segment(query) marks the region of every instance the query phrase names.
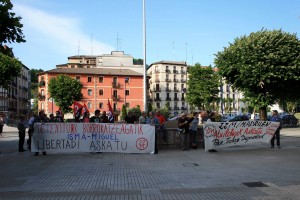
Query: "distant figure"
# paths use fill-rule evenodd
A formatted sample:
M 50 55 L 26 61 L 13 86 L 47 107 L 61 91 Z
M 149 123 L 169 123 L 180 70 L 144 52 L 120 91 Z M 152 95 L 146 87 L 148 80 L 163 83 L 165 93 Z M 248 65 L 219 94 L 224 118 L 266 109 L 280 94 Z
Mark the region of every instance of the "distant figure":
M 24 148 L 25 135 L 26 131 L 26 125 L 25 118 L 24 116 L 20 116 L 18 124 L 19 138 L 19 143 L 18 150 L 19 152 L 23 152 L 26 151 Z
M 215 122 L 216 121 L 215 118 L 215 113 L 214 112 L 210 112 L 209 116 L 208 114 L 207 122 Z
M 180 118 L 178 120 L 178 129 L 179 129 L 181 134 L 182 150 L 183 151 L 189 150 L 189 118 L 188 120 L 187 115 L 186 113 L 182 113 Z
M 100 110 L 98 109 L 96 110 L 95 111 L 95 116 L 91 117 L 90 120 L 91 123 L 100 123 L 101 122 L 100 115 Z
M 189 129 L 191 141 L 192 147 L 193 149 L 197 149 L 197 143 L 196 136 L 197 134 L 199 121 L 198 117 L 198 113 L 196 112 L 193 113 L 193 118 L 190 124 L 190 128 Z
M 139 124 L 146 124 L 147 118 L 148 118 L 146 112 L 144 111 L 142 111 L 141 116 L 139 118 Z
M 134 124 L 136 120 L 136 118 L 133 114 L 132 111 L 129 111 L 126 117 L 125 118 L 125 122 L 128 124 Z
M 56 111 L 56 116 L 54 118 L 54 122 L 58 123 L 62 123 L 63 122 L 63 118 L 60 112 L 61 111 Z
M 156 119 L 157 117 L 160 123 L 160 131 L 162 138 L 162 140 L 166 142 L 167 140 L 167 134 L 165 124 L 166 119 L 165 118 L 160 112 L 160 110 L 157 110 L 156 113 Z
M 277 110 L 273 110 L 271 119 L 270 121 L 276 122 L 280 122 L 280 125 L 274 134 L 273 138 L 271 140 L 271 148 L 274 148 L 274 143 L 275 137 L 277 142 L 277 147 L 280 149 L 281 148 L 280 143 L 280 134 L 281 124 L 281 120 L 280 118 Z
M 101 117 L 100 115 L 101 123 L 109 123 L 108 118 L 106 114 L 106 111 L 103 111 Z
M 155 126 L 155 139 L 154 154 L 158 154 L 157 139 L 158 141 L 158 134 L 160 126 L 159 120 L 156 118 L 153 111 L 150 111 L 149 113 L 149 117 L 146 122 L 146 124 L 151 124 L 149 125 Z
M 55 122 L 55 118 L 53 114 L 51 113 L 49 116 L 49 123 L 51 123 Z
M 0 134 L 2 137 L 3 128 L 4 124 L 4 120 L 0 115 Z
M 89 123 L 90 121 L 90 116 L 89 112 L 85 112 L 83 116 L 82 121 L 84 123 Z
M 112 112 L 110 111 L 107 112 L 108 119 L 108 123 L 114 123 L 114 116 Z

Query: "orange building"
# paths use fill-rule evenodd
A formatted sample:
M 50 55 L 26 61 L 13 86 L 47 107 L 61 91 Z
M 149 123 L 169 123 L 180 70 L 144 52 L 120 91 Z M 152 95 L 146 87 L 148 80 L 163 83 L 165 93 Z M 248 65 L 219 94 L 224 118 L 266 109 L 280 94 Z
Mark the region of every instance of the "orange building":
M 38 74 L 39 84 L 38 106 L 39 110 L 44 110 L 47 115 L 54 113 L 59 109 L 52 100 L 48 91 L 48 84 L 51 78 L 55 77 L 61 74 L 65 74 L 80 81 L 83 86 L 82 90 L 83 98 L 79 101 L 83 106 L 84 102 L 92 115 L 96 109 L 100 109 L 102 111 L 108 111 L 108 98 L 110 101 L 115 115 L 118 116 L 122 108 L 123 104 L 130 108 L 139 105 L 142 109 L 144 105 L 143 100 L 143 74 L 134 71 L 129 69 L 94 68 L 58 68 L 43 72 Z M 70 114 L 67 118 L 72 118 Z

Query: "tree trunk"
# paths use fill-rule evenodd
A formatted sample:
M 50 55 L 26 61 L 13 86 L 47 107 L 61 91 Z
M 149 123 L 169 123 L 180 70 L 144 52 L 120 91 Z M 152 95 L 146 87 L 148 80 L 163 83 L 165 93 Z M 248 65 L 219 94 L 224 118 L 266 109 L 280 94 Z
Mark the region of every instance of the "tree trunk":
M 267 121 L 267 107 L 266 106 L 264 107 L 260 107 L 259 110 L 259 114 L 260 120 L 265 121 Z

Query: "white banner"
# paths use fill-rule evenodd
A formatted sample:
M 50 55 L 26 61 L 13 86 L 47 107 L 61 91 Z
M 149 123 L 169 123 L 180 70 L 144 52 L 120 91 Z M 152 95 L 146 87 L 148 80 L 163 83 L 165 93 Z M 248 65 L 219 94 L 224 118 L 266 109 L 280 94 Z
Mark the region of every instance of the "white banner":
M 34 132 L 32 138 L 31 152 L 52 152 L 54 153 L 59 152 L 110 152 L 133 153 L 154 153 L 155 130 L 154 126 L 141 124 L 125 124 L 87 123 L 34 123 Z
M 245 144 L 250 143 L 260 142 L 269 143 L 280 124 L 279 122 L 261 121 L 248 121 L 226 122 L 206 122 L 204 125 L 205 151 L 212 149 L 222 148 L 230 146 L 241 145 Z

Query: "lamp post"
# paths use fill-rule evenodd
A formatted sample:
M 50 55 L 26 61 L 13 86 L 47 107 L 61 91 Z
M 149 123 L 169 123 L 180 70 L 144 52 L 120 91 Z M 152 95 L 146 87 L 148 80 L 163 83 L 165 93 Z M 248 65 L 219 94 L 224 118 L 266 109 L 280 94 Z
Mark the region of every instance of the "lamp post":
M 144 103 L 144 111 L 148 112 L 147 111 L 147 86 L 146 81 L 147 83 L 146 71 L 147 73 L 146 64 L 146 18 L 145 14 L 146 14 L 145 0 L 143 0 L 143 55 L 144 59 L 143 64 L 143 72 L 144 70 L 143 77 L 143 85 L 144 91 L 143 95 Z

